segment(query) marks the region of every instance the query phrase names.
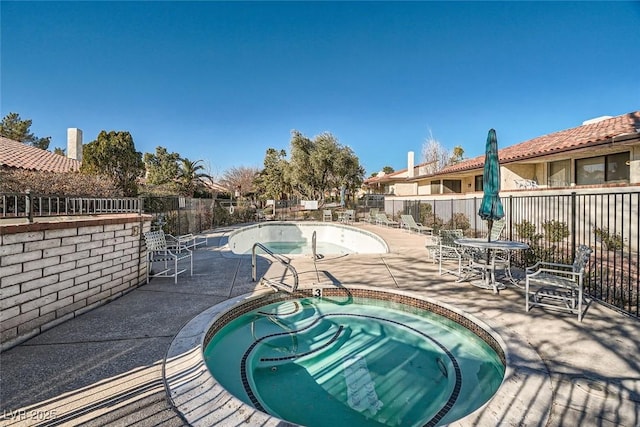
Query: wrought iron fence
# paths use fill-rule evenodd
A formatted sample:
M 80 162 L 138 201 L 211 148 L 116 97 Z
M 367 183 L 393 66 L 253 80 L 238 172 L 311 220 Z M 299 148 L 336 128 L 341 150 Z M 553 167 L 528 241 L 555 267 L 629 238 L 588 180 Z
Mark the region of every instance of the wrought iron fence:
M 518 254 L 514 261 L 522 267 L 533 264 L 537 260 L 567 263 L 572 263 L 577 246 L 583 244 L 593 249 L 585 285 L 586 293 L 606 304 L 640 318 L 640 253 L 640 214 L 639 210 L 640 192 L 573 194 L 552 194 L 502 197 L 507 223 L 502 238 L 526 242 L 531 248 Z M 479 237 L 487 234 L 487 224 L 477 214 L 481 201 L 480 197 L 463 199 L 402 200 L 385 200 L 385 212 L 397 217 L 401 214 L 410 214 L 418 221 L 437 230 L 444 228 L 462 228 L 466 235 Z
M 0 194 L 0 218 L 27 218 L 32 220 L 34 217 L 90 215 L 112 213 L 136 213 L 141 212 L 141 201 L 137 198 L 102 198 L 37 195 L 29 193 L 20 194 Z

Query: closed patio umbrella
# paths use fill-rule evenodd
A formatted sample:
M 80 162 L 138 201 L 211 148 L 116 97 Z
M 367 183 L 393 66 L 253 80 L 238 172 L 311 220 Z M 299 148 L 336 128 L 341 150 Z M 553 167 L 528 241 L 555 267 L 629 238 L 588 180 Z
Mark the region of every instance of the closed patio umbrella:
M 487 138 L 485 159 L 483 175 L 483 187 L 484 193 L 481 205 L 478 213 L 481 218 L 488 221 L 489 237 L 491 234 L 494 220 L 498 220 L 504 217 L 504 211 L 501 200 L 499 196 L 500 186 L 500 167 L 498 155 L 497 138 L 496 133 L 494 129 L 490 129 Z

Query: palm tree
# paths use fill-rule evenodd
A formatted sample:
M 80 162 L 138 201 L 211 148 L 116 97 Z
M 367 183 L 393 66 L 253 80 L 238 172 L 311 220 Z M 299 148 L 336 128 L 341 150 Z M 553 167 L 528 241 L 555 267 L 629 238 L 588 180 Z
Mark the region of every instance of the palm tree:
M 194 194 L 197 187 L 203 184 L 203 179 L 208 178 L 212 178 L 207 174 L 201 171 L 206 168 L 201 164 L 202 160 L 198 160 L 194 162 L 191 161 L 187 158 L 181 158 L 180 161 L 179 170 L 177 179 L 180 193 L 188 197 L 193 197 Z

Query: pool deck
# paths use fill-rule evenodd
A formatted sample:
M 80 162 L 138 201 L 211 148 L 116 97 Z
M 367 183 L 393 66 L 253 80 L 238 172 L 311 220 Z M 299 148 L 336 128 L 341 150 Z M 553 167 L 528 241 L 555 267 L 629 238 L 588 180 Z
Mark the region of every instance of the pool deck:
M 164 358 L 173 339 L 186 323 L 209 307 L 263 287 L 251 280 L 251 257 L 231 254 L 224 245 L 229 228 L 209 232 L 209 244 L 194 251 L 194 276 L 181 275 L 176 286 L 171 278 L 157 278 L 114 301 L 66 322 L 0 354 L 0 425 L 106 425 L 173 426 L 186 425 L 167 399 L 163 374 Z M 528 343 L 538 354 L 546 368 L 551 390 L 540 390 L 540 381 L 533 376 L 520 378 L 521 387 L 514 399 L 534 402 L 541 393 L 551 392 L 552 404 L 547 415 L 538 420 L 530 415 L 524 420 L 502 420 L 501 425 L 571 426 L 640 426 L 640 321 L 593 302 L 581 323 L 574 315 L 536 308 L 527 313 L 524 309 L 524 291 L 508 287 L 497 295 L 464 282 L 457 283 L 452 276 L 439 276 L 436 264 L 427 259 L 424 237 L 395 229 L 365 224 L 355 225 L 383 236 L 390 248 L 391 253 L 378 255 L 327 256 L 316 263 L 308 256 L 294 256 L 292 263 L 299 272 L 301 286 L 309 287 L 316 283 L 371 286 L 410 292 L 452 305 L 479 318 L 500 332 Z M 263 258 L 258 269 L 268 277 L 279 274 L 277 265 L 270 265 Z M 248 415 L 244 425 L 255 425 Z M 223 420 L 218 425 L 237 425 Z

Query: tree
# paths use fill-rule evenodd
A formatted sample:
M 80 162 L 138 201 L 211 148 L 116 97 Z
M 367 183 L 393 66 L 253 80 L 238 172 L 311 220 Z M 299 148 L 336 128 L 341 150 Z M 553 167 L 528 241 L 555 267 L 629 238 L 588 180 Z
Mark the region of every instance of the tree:
M 97 139 L 83 146 L 83 160 L 80 171 L 87 174 L 96 175 L 104 175 L 110 177 L 123 192 L 124 196 L 132 197 L 137 195 L 138 191 L 137 179 L 143 175 L 145 169 L 141 153 L 136 151 L 133 139 L 129 132 L 123 131 L 113 131 L 107 132 L 103 130 L 99 134 Z
M 444 148 L 441 144 L 433 135 L 429 130 L 429 136 L 423 144 L 422 151 L 422 155 L 423 163 L 426 163 L 425 168 L 427 174 L 435 173 L 441 170 L 446 166 L 450 164 L 452 157 L 446 148 Z
M 349 191 L 350 194 L 354 194 L 362 184 L 365 172 L 363 167 L 359 163 L 359 159 L 358 158 L 349 147 L 338 147 L 337 155 L 333 163 L 333 168 L 334 188 L 339 191 L 343 188 Z
M 267 199 L 280 200 L 284 198 L 290 187 L 287 177 L 289 176 L 288 168 L 289 164 L 286 159 L 286 150 L 277 150 L 273 148 L 268 148 L 265 155 L 264 164 L 264 169 L 259 171 L 254 182 L 257 190 Z
M 173 182 L 178 177 L 179 169 L 180 155 L 177 153 L 169 153 L 166 148 L 159 146 L 156 149 L 155 154 L 147 153 L 144 154 L 143 160 L 145 164 L 147 174 L 146 178 L 148 183 L 154 185 L 160 185 Z
M 55 154 L 61 155 L 62 156 L 66 156 L 64 148 L 56 147 L 53 152 Z
M 453 148 L 452 154 L 450 160 L 449 159 L 449 164 L 456 164 L 464 160 L 464 150 L 462 147 L 458 145 Z
M 260 171 L 256 168 L 242 166 L 240 167 L 233 167 L 225 172 L 220 182 L 220 184 L 224 187 L 233 195 L 235 194 L 239 197 L 249 194 L 254 194 L 256 191 L 256 186 L 254 182 Z
M 338 190 L 343 186 L 347 188 L 354 188 L 362 182 L 364 175 L 364 170 L 359 164 L 358 159 L 350 148 L 340 145 L 334 136 L 329 133 L 324 133 L 317 136 L 312 141 L 299 132 L 294 130 L 292 134 L 290 167 L 288 171 L 288 179 L 295 193 L 305 199 L 324 201 L 326 192 L 333 189 Z
M 199 171 L 205 170 L 201 159 L 194 162 L 186 158 L 180 159 L 179 170 L 177 179 L 179 187 L 180 194 L 190 197 L 193 197 L 198 188 L 204 186 L 204 179 L 210 178 L 208 174 Z
M 0 135 L 13 140 L 45 150 L 47 150 L 49 146 L 51 137 L 39 138 L 29 131 L 32 123 L 31 119 L 23 120 L 20 118 L 19 114 L 12 112 L 5 116 L 0 124 Z
M 208 161 L 203 162 L 204 166 L 203 170 L 204 170 L 205 175 L 201 177 L 201 181 L 202 181 L 205 188 L 204 192 L 209 196 L 215 199 L 220 190 L 221 185 L 216 184 L 216 180 L 215 176 L 217 175 L 212 166 L 210 161 L 206 160 Z
M 318 173 L 312 169 L 311 156 L 314 149 L 314 143 L 296 130 L 292 131 L 291 148 L 291 158 L 287 172 L 287 178 L 291 185 L 294 192 L 306 199 L 312 199 L 316 198 L 314 192 L 318 185 Z
M 390 166 L 384 166 L 382 169 L 382 171 L 386 174 L 390 174 L 394 172 L 395 172 L 394 168 Z

